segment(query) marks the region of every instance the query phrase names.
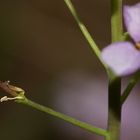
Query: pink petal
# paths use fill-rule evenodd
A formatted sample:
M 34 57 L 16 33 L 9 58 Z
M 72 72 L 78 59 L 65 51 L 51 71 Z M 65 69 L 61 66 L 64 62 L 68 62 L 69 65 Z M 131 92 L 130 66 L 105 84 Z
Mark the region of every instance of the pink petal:
M 119 43 L 114 43 L 110 45 L 103 49 L 101 53 L 101 57 L 103 61 L 104 62 L 119 76 L 125 76 L 133 73 L 137 71 L 140 67 L 140 51 L 136 49 L 134 45 L 129 42 L 117 42 Z
M 130 35 L 136 43 L 140 42 L 140 3 L 137 4 L 133 6 L 124 6 L 124 19 L 125 25 L 127 29 L 127 31 L 128 31 Z

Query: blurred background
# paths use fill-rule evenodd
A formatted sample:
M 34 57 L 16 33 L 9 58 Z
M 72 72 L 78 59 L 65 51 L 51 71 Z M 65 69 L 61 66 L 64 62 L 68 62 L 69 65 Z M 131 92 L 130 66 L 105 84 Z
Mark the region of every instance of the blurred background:
M 41 1 L 33 0 L 0 0 L 0 15 L 1 19 L 0 24 L 0 81 L 10 80 L 12 84 L 23 88 L 26 92 L 26 96 L 35 101 L 81 120 L 106 129 L 107 119 L 107 77 L 103 68 L 88 45 L 65 4 L 63 0 L 62 1 L 40 0 Z M 63 121 L 32 109 L 28 107 L 10 102 L 0 103 L 0 137 L 4 140 L 57 140 L 103 140 L 103 138 L 89 133 Z M 110 43 L 110 0 L 90 0 L 86 1 L 82 0 L 72 0 L 81 18 L 87 27 L 101 49 Z M 123 107 L 122 140 L 140 140 L 140 112 L 139 108 L 140 104 L 139 89 L 139 82 Z M 135 4 L 139 0 L 125 0 L 123 4 Z M 129 78 L 124 78 L 123 82 L 124 88 Z M 0 97 L 6 95 L 2 90 Z

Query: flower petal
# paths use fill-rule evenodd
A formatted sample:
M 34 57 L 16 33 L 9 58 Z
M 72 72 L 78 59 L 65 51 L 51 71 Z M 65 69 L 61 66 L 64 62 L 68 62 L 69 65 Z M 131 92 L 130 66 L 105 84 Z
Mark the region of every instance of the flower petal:
M 140 51 L 136 49 L 134 45 L 129 42 L 117 42 L 119 43 L 114 43 L 108 46 L 102 50 L 101 54 L 101 58 L 114 72 L 115 73 L 119 76 L 125 76 L 133 73 L 139 69 L 140 67 Z
M 128 31 L 130 35 L 133 39 L 135 42 L 136 43 L 140 42 L 140 3 L 137 4 L 133 6 L 124 6 L 124 19 L 125 25 L 127 29 L 127 31 Z

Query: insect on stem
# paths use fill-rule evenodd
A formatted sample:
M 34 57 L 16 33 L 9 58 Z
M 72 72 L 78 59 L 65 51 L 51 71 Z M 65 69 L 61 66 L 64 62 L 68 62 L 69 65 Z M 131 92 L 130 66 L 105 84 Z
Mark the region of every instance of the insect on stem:
M 0 81 L 0 88 L 1 88 L 6 92 L 14 97 L 20 96 L 18 95 L 20 94 L 24 95 L 24 90 L 20 88 L 9 84 L 9 81 L 5 81 L 5 82 Z

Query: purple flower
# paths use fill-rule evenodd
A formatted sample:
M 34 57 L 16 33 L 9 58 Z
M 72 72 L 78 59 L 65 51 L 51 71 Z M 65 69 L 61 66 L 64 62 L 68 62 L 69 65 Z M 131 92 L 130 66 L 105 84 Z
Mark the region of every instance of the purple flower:
M 117 42 L 109 45 L 105 48 L 102 50 L 101 55 L 102 60 L 113 70 L 116 75 L 121 76 L 125 76 L 133 73 L 140 69 L 140 50 L 137 49 L 140 47 L 140 3 L 137 4 L 133 6 L 124 6 L 124 12 L 123 10 L 124 18 L 124 22 L 127 30 L 129 34 L 135 43 L 135 44 L 130 43 L 132 42 L 125 42 L 127 41 L 121 42 Z
M 125 25 L 127 29 L 128 32 L 132 38 L 136 43 L 140 41 L 140 3 L 137 4 L 133 6 L 124 6 L 124 19 Z

